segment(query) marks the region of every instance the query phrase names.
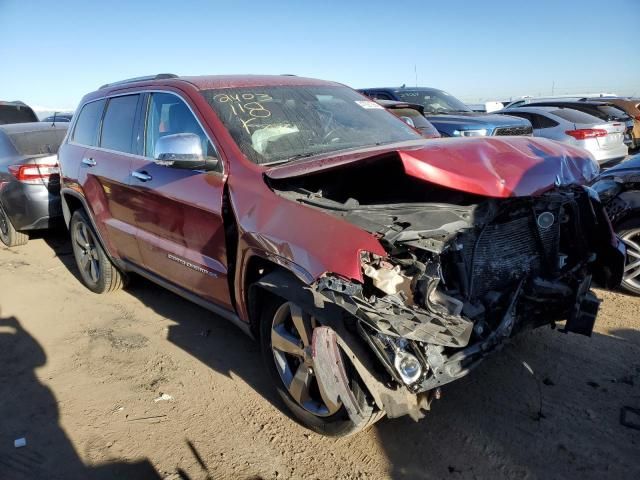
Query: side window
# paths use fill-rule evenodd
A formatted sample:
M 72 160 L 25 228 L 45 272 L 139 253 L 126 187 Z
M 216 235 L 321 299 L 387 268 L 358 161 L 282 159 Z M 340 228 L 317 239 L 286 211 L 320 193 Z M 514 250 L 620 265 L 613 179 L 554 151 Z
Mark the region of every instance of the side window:
M 547 117 L 540 115 L 533 115 L 533 117 L 535 117 L 538 126 L 536 128 L 542 129 L 547 128 L 552 128 L 559 125 L 559 123 Z
M 132 140 L 134 133 L 134 125 L 135 117 L 139 95 L 128 95 L 126 96 L 114 97 L 109 100 L 103 122 L 100 147 L 126 153 L 133 153 Z
M 392 100 L 391 96 L 389 94 L 381 92 L 376 92 L 371 95 L 371 98 L 375 99 L 384 100 Z
M 165 93 L 153 93 L 150 100 L 146 123 L 145 142 L 145 157 L 154 158 L 154 150 L 157 140 L 163 136 L 182 133 L 191 133 L 197 135 L 200 139 L 202 146 L 202 150 L 208 158 L 217 158 L 216 151 L 188 106 L 176 95 Z
M 97 144 L 99 126 L 103 111 L 105 102 L 105 100 L 99 100 L 87 104 L 83 107 L 79 115 L 73 132 L 72 141 L 79 144 L 89 146 L 96 146 Z
M 506 114 L 510 116 L 513 116 L 521 118 L 528 120 L 532 123 L 532 128 L 537 128 L 535 124 L 535 122 L 532 115 L 528 113 L 508 110 Z

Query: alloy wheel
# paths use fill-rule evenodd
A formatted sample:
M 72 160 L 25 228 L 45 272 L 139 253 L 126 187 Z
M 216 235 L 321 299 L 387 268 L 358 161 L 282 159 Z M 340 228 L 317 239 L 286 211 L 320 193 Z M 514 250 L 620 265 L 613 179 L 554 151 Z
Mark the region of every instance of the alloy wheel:
M 329 399 L 315 374 L 315 367 L 311 353 L 312 330 L 319 325 L 315 318 L 302 310 L 299 306 L 291 302 L 285 302 L 275 312 L 271 329 L 271 347 L 277 370 L 284 385 L 295 402 L 308 412 L 320 417 L 325 417 L 335 414 L 342 406 L 341 402 L 335 403 Z
M 85 278 L 90 279 L 94 284 L 99 282 L 100 274 L 99 255 L 96 246 L 96 241 L 89 227 L 83 222 L 78 222 L 74 229 L 73 240 L 78 251 L 78 265 Z
M 621 239 L 626 244 L 627 253 L 623 278 L 623 282 L 633 288 L 633 289 L 640 290 L 640 228 L 636 228 L 625 232 Z

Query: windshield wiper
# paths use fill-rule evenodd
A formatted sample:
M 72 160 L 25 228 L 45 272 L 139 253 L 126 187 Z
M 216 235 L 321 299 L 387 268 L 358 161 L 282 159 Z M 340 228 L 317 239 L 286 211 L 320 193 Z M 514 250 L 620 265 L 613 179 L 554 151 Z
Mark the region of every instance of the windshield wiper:
M 263 163 L 260 165 L 267 166 L 271 166 L 275 165 L 288 163 L 292 161 L 304 158 L 308 158 L 319 153 L 315 153 L 309 152 L 311 153 L 303 153 L 297 154 L 287 158 L 273 161 L 274 162 L 269 162 Z

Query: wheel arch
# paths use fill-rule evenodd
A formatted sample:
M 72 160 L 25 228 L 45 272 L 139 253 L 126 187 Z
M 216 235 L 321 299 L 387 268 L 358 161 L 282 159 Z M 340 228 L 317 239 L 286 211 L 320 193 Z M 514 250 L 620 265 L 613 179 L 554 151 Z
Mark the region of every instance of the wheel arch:
M 291 292 L 295 290 L 303 290 L 306 284 L 290 270 L 279 263 L 266 257 L 257 254 L 251 256 L 247 261 L 242 272 L 241 288 L 242 288 L 244 304 L 252 333 L 258 338 L 259 330 L 260 312 L 266 301 L 275 297 L 279 297 L 289 300 L 293 299 L 287 298 L 286 291 Z
M 77 210 L 81 209 L 88 218 L 92 228 L 100 245 L 107 256 L 120 270 L 125 271 L 126 269 L 124 264 L 112 255 L 96 224 L 93 214 L 83 195 L 76 191 L 68 188 L 61 189 L 61 201 L 65 225 L 69 228 L 72 215 Z
M 618 232 L 620 227 L 628 223 L 635 218 L 640 219 L 640 190 L 628 190 L 619 194 L 616 198 L 618 205 L 616 205 L 617 215 L 614 213 L 612 220 L 615 232 Z

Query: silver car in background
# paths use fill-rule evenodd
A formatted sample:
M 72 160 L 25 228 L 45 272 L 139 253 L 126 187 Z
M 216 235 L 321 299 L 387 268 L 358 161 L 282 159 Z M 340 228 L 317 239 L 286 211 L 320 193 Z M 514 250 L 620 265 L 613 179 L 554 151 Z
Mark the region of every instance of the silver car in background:
M 571 144 L 588 150 L 599 164 L 622 158 L 628 154 L 628 148 L 624 143 L 625 124 L 621 122 L 607 122 L 581 111 L 568 108 L 554 107 L 518 107 L 505 109 L 494 113 L 524 118 L 530 121 L 533 127 L 533 135 Z

